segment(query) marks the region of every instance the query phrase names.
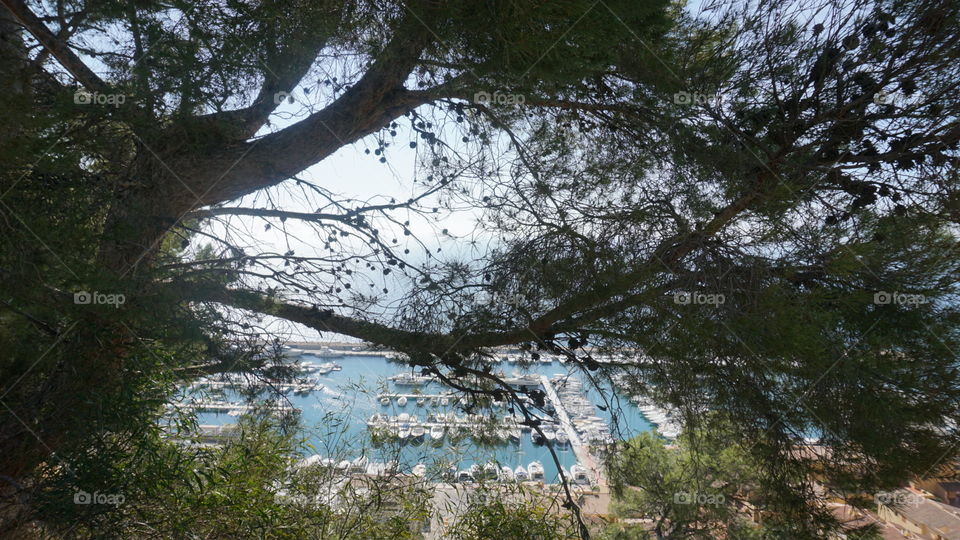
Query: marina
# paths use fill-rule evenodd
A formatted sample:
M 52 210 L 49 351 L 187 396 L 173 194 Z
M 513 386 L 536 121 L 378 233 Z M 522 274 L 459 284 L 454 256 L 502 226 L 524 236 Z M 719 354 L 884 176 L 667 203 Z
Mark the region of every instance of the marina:
M 310 349 L 289 349 L 286 356 L 299 361 L 307 381 L 277 387 L 287 398 L 269 406 L 278 411 L 297 411 L 305 428 L 313 428 L 307 442 L 314 452 L 303 456 L 311 464 L 325 463 L 339 470 L 361 456 L 368 461 L 364 467 L 345 468 L 368 475 L 394 469 L 406 474 L 420 473 L 449 482 L 495 481 L 500 482 L 560 482 L 561 475 L 552 455 L 556 454 L 565 481 L 581 485 L 603 484 L 602 465 L 595 451 L 612 440 L 609 411 L 594 407 L 602 397 L 594 387 L 586 385 L 575 367 L 553 360 L 521 365 L 499 356 L 500 371 L 513 363 L 513 373 L 498 373 L 514 390 L 544 392 L 544 407 L 536 412 L 537 430 L 511 406 L 496 400 L 471 413 L 462 394 L 455 394 L 433 377 L 415 374 L 388 353 L 319 349 L 325 356 L 316 356 Z M 185 390 L 193 397 L 171 406 L 196 410 L 199 422 L 207 426 L 223 426 L 237 421 L 232 418 L 254 408 L 242 402 L 234 388 L 243 377 L 199 381 Z M 617 428 L 627 436 L 656 428 L 646 415 L 661 419 L 654 410 L 644 412 L 626 399 Z M 335 429 L 327 426 L 331 414 L 346 419 Z M 221 428 L 221 435 L 229 436 L 229 428 Z M 664 420 L 657 426 L 669 426 Z M 203 396 L 212 392 L 216 397 Z

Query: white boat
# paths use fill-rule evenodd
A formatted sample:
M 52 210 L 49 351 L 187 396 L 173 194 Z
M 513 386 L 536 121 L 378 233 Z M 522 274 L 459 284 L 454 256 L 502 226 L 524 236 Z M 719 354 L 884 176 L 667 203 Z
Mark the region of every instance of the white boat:
M 425 428 L 421 425 L 416 425 L 411 428 L 410 433 L 410 438 L 414 440 L 423 440 L 424 436 L 426 432 Z
M 556 439 L 557 443 L 562 444 L 569 444 L 569 437 L 565 429 L 560 429 L 556 431 Z
M 337 463 L 336 468 L 343 471 L 347 471 L 350 468 L 351 462 L 347 460 L 342 460 Z
M 412 474 L 418 477 L 422 477 L 426 475 L 427 467 L 423 463 L 419 463 L 412 468 Z
M 529 478 L 527 471 L 522 465 L 518 465 L 514 472 L 514 477 L 517 482 L 527 481 Z
M 434 440 L 438 440 L 442 439 L 445 433 L 445 429 L 442 425 L 438 424 L 434 424 L 430 429 L 430 437 Z
M 416 405 L 419 406 L 423 406 L 426 402 L 426 398 L 424 397 L 420 397 L 416 398 Z
M 447 397 L 442 397 L 440 400 L 440 405 L 443 406 L 448 406 L 449 404 L 449 398 Z
M 431 396 L 429 403 L 431 407 L 435 407 L 438 405 L 439 399 L 438 400 L 437 396 L 433 396 L 432 398 Z
M 380 400 L 380 404 L 383 406 L 387 406 L 390 405 L 390 398 L 386 397 L 382 397 Z
M 500 474 L 500 467 L 495 463 L 491 462 L 486 464 L 482 468 L 482 475 L 484 479 L 494 481 L 498 481 Z
M 505 482 L 510 482 L 514 481 L 515 477 L 514 471 L 510 467 L 506 466 L 502 466 L 500 472 L 500 481 Z
M 317 351 L 310 350 L 305 352 L 310 355 L 322 358 L 333 358 L 342 357 L 343 355 L 340 351 L 335 351 L 329 347 L 323 347 Z
M 401 440 L 409 438 L 411 433 L 410 425 L 405 423 L 400 425 L 398 433 L 398 436 Z
M 520 428 L 515 428 L 511 430 L 509 430 L 509 436 L 511 440 L 515 441 L 519 441 L 521 437 L 521 432 Z
M 473 482 L 474 478 L 470 471 L 464 470 L 460 470 L 457 474 L 456 480 L 459 482 Z
M 404 396 L 402 396 L 398 398 L 397 403 L 398 406 L 403 407 L 407 404 L 407 398 Z
M 368 464 L 368 459 L 362 455 L 361 457 L 357 458 L 351 462 L 349 467 L 348 472 L 360 474 L 365 472 Z
M 553 427 L 545 427 L 542 429 L 544 437 L 549 441 L 552 441 L 556 440 L 557 434 Z
M 588 474 L 588 470 L 582 465 L 577 463 L 571 466 L 570 470 L 573 482 L 580 484 L 589 484 L 590 480 Z
M 544 481 L 544 469 L 542 465 L 539 461 L 534 461 L 529 464 L 527 469 L 529 473 L 530 480 L 535 481 Z
M 397 421 L 402 422 L 409 422 L 412 418 L 410 414 L 406 413 L 401 413 L 401 414 L 397 416 Z

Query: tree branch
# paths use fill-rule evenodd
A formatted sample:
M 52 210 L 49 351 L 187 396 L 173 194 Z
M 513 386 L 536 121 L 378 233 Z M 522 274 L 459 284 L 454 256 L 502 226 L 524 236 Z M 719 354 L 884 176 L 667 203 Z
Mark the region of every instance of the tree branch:
M 89 90 L 101 93 L 110 93 L 110 87 L 98 76 L 78 57 L 72 51 L 67 44 L 58 39 L 22 0 L 0 0 L 5 7 L 11 12 L 20 24 L 24 26 L 45 49 L 78 81 Z

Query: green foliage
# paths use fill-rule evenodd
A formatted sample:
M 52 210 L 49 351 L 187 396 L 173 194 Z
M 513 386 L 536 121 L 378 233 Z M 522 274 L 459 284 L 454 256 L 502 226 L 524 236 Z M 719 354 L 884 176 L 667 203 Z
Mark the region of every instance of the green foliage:
M 448 531 L 446 537 L 456 540 L 483 540 L 493 538 L 528 538 L 532 540 L 555 540 L 578 538 L 569 516 L 558 513 L 557 507 L 552 510 L 542 505 L 539 501 L 526 499 L 521 496 L 518 501 L 508 493 L 487 493 L 487 498 L 472 503 L 465 512 L 458 515 L 452 528 Z

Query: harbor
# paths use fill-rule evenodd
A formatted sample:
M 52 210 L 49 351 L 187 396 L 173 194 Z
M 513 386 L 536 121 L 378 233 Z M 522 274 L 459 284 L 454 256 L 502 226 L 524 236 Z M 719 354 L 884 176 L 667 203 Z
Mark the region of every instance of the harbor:
M 586 384 L 577 368 L 554 358 L 523 365 L 509 354 L 495 355 L 499 364 L 497 375 L 521 396 L 537 423 L 536 429 L 516 405 L 490 398 L 477 409 L 477 402 L 451 390 L 434 377 L 415 373 L 388 353 L 331 349 L 325 346 L 312 349 L 298 347 L 287 349 L 283 354 L 300 365 L 303 381 L 287 384 L 267 384 L 285 394 L 280 403 L 269 403 L 264 408 L 280 412 L 297 412 L 304 426 L 311 429 L 307 442 L 314 451 L 303 455 L 312 464 L 333 462 L 337 469 L 363 456 L 368 462 L 361 475 L 392 468 L 386 465 L 369 468 L 369 464 L 393 464 L 401 474 L 422 473 L 439 481 L 457 483 L 480 481 L 557 483 L 564 479 L 572 484 L 605 488 L 601 457 L 604 446 L 611 441 L 611 413 L 605 408 L 597 410 L 596 403 L 606 403 L 600 389 Z M 199 423 L 211 426 L 231 424 L 237 416 L 255 408 L 241 401 L 235 387 L 247 381 L 239 376 L 201 380 L 186 389 L 191 397 L 171 406 L 197 411 Z M 643 412 L 633 402 L 618 412 L 618 432 L 629 434 L 656 429 L 648 415 L 660 419 L 653 411 Z M 534 407 L 525 392 L 543 392 L 543 407 Z M 230 430 L 207 430 L 208 439 L 231 435 Z M 329 418 L 341 418 L 333 426 Z

